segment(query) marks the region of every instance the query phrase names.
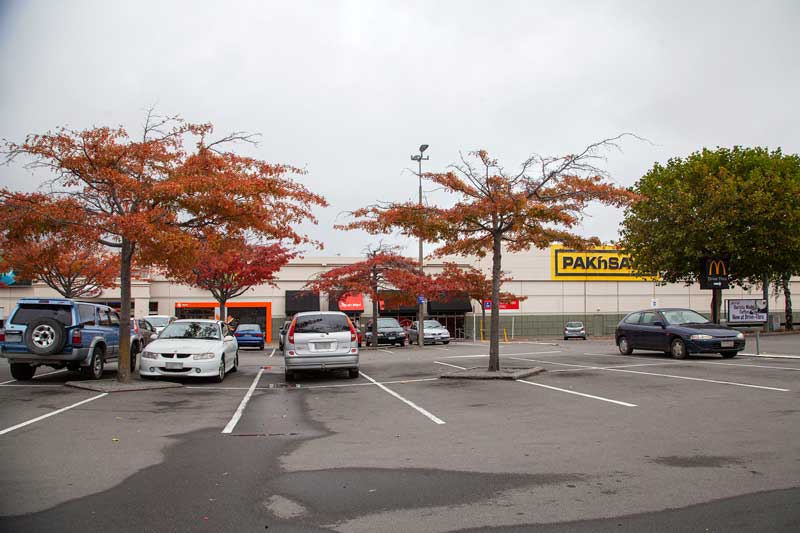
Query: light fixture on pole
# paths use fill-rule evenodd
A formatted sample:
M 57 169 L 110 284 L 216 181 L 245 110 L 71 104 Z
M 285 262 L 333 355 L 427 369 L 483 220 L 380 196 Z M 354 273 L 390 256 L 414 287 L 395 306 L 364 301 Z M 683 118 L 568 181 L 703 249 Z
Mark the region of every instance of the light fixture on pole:
M 423 153 L 430 146 L 426 144 L 422 144 L 419 148 L 419 155 L 411 155 L 411 160 L 418 162 L 419 194 L 419 207 L 422 208 L 422 182 L 421 184 L 422 169 L 421 165 L 423 160 L 429 160 L 428 156 L 423 157 Z M 425 305 L 424 301 L 420 301 L 418 310 L 418 343 L 420 347 L 424 346 L 424 309 Z M 421 234 L 419 237 L 419 258 L 420 270 L 422 273 L 423 265 L 423 240 Z

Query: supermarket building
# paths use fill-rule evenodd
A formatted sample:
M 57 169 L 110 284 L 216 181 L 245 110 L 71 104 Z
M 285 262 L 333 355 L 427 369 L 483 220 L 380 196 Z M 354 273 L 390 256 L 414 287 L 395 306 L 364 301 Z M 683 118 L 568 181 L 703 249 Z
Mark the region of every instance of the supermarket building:
M 589 335 L 609 335 L 623 316 L 631 311 L 653 307 L 688 307 L 708 315 L 712 291 L 700 289 L 699 285 L 672 284 L 660 285 L 654 281 L 632 276 L 629 257 L 607 246 L 579 252 L 556 247 L 543 250 L 534 249 L 524 253 L 504 253 L 502 271 L 512 280 L 503 285 L 502 290 L 521 296 L 520 300 L 501 305 L 501 332 L 510 338 L 561 335 L 564 322 L 578 319 L 586 324 Z M 257 286 L 227 304 L 230 313 L 243 322 L 261 323 L 273 341 L 280 325 L 294 313 L 312 310 L 342 310 L 364 325 L 371 315 L 372 304 L 366 295 L 350 295 L 346 298 L 303 291 L 305 284 L 316 275 L 328 269 L 358 262 L 362 257 L 308 257 L 292 261 L 278 272 L 275 284 Z M 207 291 L 176 283 L 157 274 L 133 280 L 132 299 L 134 316 L 143 317 L 149 314 L 166 314 L 186 318 L 208 318 L 218 314 L 217 304 Z M 453 295 L 440 301 L 426 302 L 428 314 L 446 325 L 455 338 L 481 336 L 481 304 L 462 295 Z M 5 318 L 21 297 L 57 297 L 57 293 L 43 284 L 0 287 L 0 318 Z M 416 319 L 416 302 L 388 298 L 381 311 L 381 316 L 393 316 L 403 321 Z M 723 291 L 723 319 L 726 318 L 727 300 L 761 300 L 760 286 L 746 290 L 736 287 Z M 446 260 L 477 267 L 486 272 L 491 272 L 491 258 L 446 258 Z M 783 321 L 783 295 L 770 293 L 770 319 Z M 436 259 L 425 261 L 425 272 L 438 274 L 445 260 Z M 119 290 L 107 290 L 96 301 L 118 304 Z M 791 287 L 794 294 L 800 293 L 800 278 L 793 278 Z M 793 323 L 800 321 L 800 314 L 795 313 Z

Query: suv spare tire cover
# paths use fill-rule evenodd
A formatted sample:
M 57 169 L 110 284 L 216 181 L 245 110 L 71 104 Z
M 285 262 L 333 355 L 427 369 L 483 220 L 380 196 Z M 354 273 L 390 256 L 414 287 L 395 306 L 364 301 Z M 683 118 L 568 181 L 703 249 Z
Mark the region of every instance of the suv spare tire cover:
M 59 353 L 63 350 L 66 342 L 66 333 L 64 325 L 59 321 L 49 318 L 38 318 L 30 321 L 25 332 L 24 339 L 26 345 L 31 352 L 38 355 L 51 355 Z

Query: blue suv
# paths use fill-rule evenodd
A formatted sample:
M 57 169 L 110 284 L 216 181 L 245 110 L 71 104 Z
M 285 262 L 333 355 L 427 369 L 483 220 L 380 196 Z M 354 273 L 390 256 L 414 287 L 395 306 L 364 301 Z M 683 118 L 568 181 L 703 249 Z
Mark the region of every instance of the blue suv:
M 32 378 L 38 366 L 47 366 L 57 369 L 79 370 L 86 379 L 98 379 L 102 377 L 105 363 L 118 360 L 120 335 L 119 315 L 108 306 L 65 299 L 24 298 L 19 300 L 16 307 L 5 322 L 5 330 L 0 330 L 0 356 L 9 360 L 12 377 L 19 380 L 28 380 Z

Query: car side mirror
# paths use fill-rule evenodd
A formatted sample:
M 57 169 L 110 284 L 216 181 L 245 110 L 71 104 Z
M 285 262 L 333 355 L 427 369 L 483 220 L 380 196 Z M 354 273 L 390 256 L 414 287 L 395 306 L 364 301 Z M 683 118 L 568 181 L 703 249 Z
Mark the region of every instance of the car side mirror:
M 662 321 L 656 321 L 652 324 L 655 326 L 658 326 L 664 328 L 665 328 L 665 323 Z

